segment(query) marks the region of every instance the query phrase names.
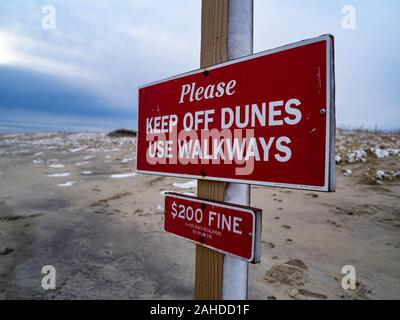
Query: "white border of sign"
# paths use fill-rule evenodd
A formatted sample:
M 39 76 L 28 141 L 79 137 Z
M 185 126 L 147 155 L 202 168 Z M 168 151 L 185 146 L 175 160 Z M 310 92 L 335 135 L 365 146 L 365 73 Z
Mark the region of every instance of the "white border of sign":
M 259 263 L 261 258 L 261 225 L 262 221 L 261 216 L 261 209 L 254 208 L 254 210 L 248 209 L 244 206 L 231 204 L 227 203 L 223 203 L 218 201 L 207 200 L 195 197 L 172 192 L 169 192 L 164 195 L 164 206 L 167 197 L 171 197 L 200 203 L 204 203 L 209 205 L 232 209 L 246 213 L 250 213 L 253 217 L 252 236 L 252 256 L 248 259 L 244 258 L 228 252 L 217 248 L 176 234 L 166 230 L 165 227 L 165 217 L 163 227 L 164 231 L 178 238 L 186 240 L 203 246 L 208 248 L 222 253 L 239 259 L 251 263 Z M 166 214 L 164 207 L 164 215 Z
M 268 50 L 237 59 L 232 60 L 205 68 L 196 70 L 138 87 L 138 90 L 157 84 L 187 76 L 208 71 L 229 65 L 279 52 L 298 47 L 326 40 L 326 104 L 325 108 L 326 112 L 326 122 L 325 179 L 323 186 L 319 186 L 295 184 L 268 182 L 240 179 L 195 175 L 142 170 L 138 170 L 136 160 L 136 171 L 139 173 L 186 178 L 190 178 L 239 183 L 278 187 L 319 191 L 331 192 L 335 191 L 336 185 L 335 143 L 335 87 L 334 64 L 334 41 L 332 35 L 322 35 L 322 36 L 297 42 L 280 47 Z M 138 93 L 137 128 L 139 131 L 139 95 Z M 136 141 L 136 158 L 138 158 L 138 138 L 139 132 L 138 130 Z

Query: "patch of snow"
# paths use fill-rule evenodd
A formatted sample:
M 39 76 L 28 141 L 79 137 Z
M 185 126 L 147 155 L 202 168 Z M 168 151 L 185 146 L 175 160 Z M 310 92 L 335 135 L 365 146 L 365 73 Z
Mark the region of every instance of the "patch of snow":
M 95 158 L 96 157 L 92 155 L 90 156 L 86 156 L 82 159 L 85 160 L 90 160 Z
M 48 167 L 51 168 L 57 169 L 62 168 L 64 168 L 64 165 L 62 164 L 49 164 Z
M 35 153 L 34 156 L 39 156 L 44 154 L 44 152 L 37 152 L 39 153 Z
M 56 185 L 59 187 L 70 187 L 75 184 L 76 184 L 76 181 L 69 181 L 62 183 Z
M 99 152 L 99 150 L 95 148 L 88 148 L 90 149 L 86 149 L 85 152 L 88 152 L 95 153 Z
M 66 177 L 70 175 L 70 173 L 56 173 L 52 174 L 48 174 L 47 177 Z
M 135 159 L 131 158 L 125 158 L 120 162 L 123 163 L 129 163 L 127 162 L 132 161 Z
M 180 189 L 192 189 L 197 187 L 197 180 L 192 180 L 182 183 L 173 183 L 173 186 Z
M 86 165 L 91 163 L 89 161 L 85 161 L 83 162 L 78 162 L 74 164 L 77 166 L 81 166 Z
M 119 148 L 114 148 L 110 149 L 104 149 L 103 152 L 107 153 L 112 152 L 116 152 L 122 150 Z
M 77 152 L 86 150 L 88 148 L 85 146 L 83 147 L 81 147 L 69 149 L 69 150 L 71 153 L 75 153 Z
M 341 162 L 342 161 L 342 157 L 338 155 L 335 156 L 335 161 L 337 164 Z
M 400 149 L 388 148 L 389 149 L 373 148 L 371 150 L 375 155 L 378 158 L 387 158 L 385 157 L 400 155 Z
M 352 174 L 352 170 L 350 169 L 346 169 L 344 172 L 344 176 L 351 176 Z
M 31 162 L 33 162 L 33 164 L 40 164 L 44 162 L 42 159 L 35 159 Z
M 195 196 L 195 194 L 191 192 L 181 192 L 180 194 L 192 196 Z M 162 191 L 159 193 L 163 196 L 166 196 L 164 195 L 169 192 L 173 192 L 175 191 L 164 190 L 166 191 Z
M 346 162 L 350 164 L 362 161 L 363 162 L 365 162 L 367 157 L 367 155 L 366 151 L 362 149 L 357 149 L 359 150 L 353 150 L 349 151 L 346 155 Z
M 17 153 L 28 153 L 31 151 L 28 149 L 21 149 L 23 150 L 19 150 L 13 153 L 19 154 Z
M 375 177 L 380 180 L 383 180 L 384 179 L 386 175 L 384 171 L 382 170 L 377 170 L 375 174 Z
M 134 173 L 130 173 L 118 174 L 114 174 L 109 177 L 113 178 L 124 178 L 133 177 L 137 175 L 137 174 L 135 171 Z
M 86 175 L 91 175 L 94 173 L 90 171 L 82 171 L 81 174 Z
M 376 157 L 381 159 L 384 158 L 388 157 L 390 153 L 389 154 L 389 150 L 385 149 L 377 148 L 371 150 L 375 155 Z

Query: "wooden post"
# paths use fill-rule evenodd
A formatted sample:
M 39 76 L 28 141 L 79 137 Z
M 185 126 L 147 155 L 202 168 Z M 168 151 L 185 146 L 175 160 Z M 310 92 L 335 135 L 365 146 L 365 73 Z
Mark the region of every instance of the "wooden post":
M 201 67 L 203 68 L 226 61 L 244 55 L 251 54 L 247 48 L 252 52 L 252 38 L 253 0 L 202 0 L 201 39 Z M 196 245 L 195 286 L 195 299 L 202 300 L 217 300 L 230 298 L 235 299 L 245 299 L 247 295 L 247 263 L 224 255 L 200 245 Z M 198 180 L 198 196 L 206 199 L 223 201 L 225 200 L 242 204 L 250 204 L 249 186 L 204 180 Z M 234 285 L 224 277 L 224 272 L 234 273 L 239 275 L 238 282 Z M 246 13 L 251 15 L 251 21 L 238 12 L 244 8 Z M 239 288 L 240 294 L 233 293 L 234 287 Z M 247 34 L 250 25 L 251 35 Z M 247 9 L 252 8 L 250 13 Z M 235 197 L 240 200 L 236 202 Z
M 201 67 L 204 68 L 209 66 L 227 61 L 228 53 L 228 44 L 227 40 L 228 34 L 228 0 L 202 0 L 201 37 Z M 222 284 L 223 254 L 196 244 L 195 286 L 195 299 L 202 300 L 218 300 L 222 299 Z M 203 180 L 198 180 L 198 196 L 212 200 L 224 200 L 225 189 L 226 183 Z

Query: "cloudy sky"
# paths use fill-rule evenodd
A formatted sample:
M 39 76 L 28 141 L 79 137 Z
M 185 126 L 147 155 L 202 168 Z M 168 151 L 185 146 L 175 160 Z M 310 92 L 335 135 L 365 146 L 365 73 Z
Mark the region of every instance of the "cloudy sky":
M 199 68 L 201 0 L 45 0 L 0 1 L 0 131 L 52 130 L 56 129 L 79 130 L 109 129 L 122 127 L 135 129 L 136 124 L 137 86 Z M 342 126 L 396 129 L 400 126 L 400 106 L 396 94 L 400 87 L 399 20 L 400 2 L 395 0 L 378 1 L 366 0 L 343 1 L 291 0 L 255 0 L 254 43 L 257 52 L 327 33 L 335 35 L 336 50 L 337 124 Z M 343 28 L 344 6 L 351 4 L 355 10 L 355 29 Z M 48 26 L 48 12 L 45 5 L 51 5 L 55 10 L 55 29 L 43 29 L 43 23 Z

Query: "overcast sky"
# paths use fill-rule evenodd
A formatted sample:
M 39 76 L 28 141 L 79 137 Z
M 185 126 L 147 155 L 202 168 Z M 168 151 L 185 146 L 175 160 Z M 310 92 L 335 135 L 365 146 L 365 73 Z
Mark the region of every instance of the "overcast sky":
M 63 129 L 74 130 L 110 129 L 122 127 L 135 129 L 136 125 L 137 86 L 199 68 L 201 0 L 69 0 L 55 1 L 12 0 L 0 2 L 0 131 L 41 130 Z M 395 129 L 399 128 L 400 108 L 396 94 L 400 87 L 399 23 L 400 2 L 395 0 L 377 1 L 368 0 L 348 1 L 286 0 L 255 0 L 254 43 L 257 52 L 327 33 L 334 34 L 336 48 L 337 124 L 344 126 Z M 344 29 L 342 23 L 345 14 L 341 12 L 345 5 L 352 5 L 355 10 L 355 29 Z M 42 23 L 48 12 L 42 13 L 43 5 L 53 5 L 56 14 L 55 29 L 44 29 Z

